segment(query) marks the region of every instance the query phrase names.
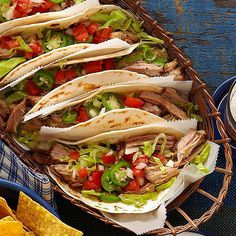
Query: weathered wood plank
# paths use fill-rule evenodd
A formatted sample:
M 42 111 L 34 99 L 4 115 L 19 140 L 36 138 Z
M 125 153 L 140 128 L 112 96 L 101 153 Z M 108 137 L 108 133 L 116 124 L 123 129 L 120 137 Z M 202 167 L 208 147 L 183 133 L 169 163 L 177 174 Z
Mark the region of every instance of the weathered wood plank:
M 185 53 L 192 59 L 194 66 L 200 74 L 202 79 L 206 81 L 213 90 L 225 80 L 236 74 L 236 55 L 235 51 L 236 47 L 236 0 L 206 0 L 202 1 L 190 0 L 149 0 L 147 1 L 142 1 L 145 7 L 151 15 L 154 18 L 168 31 L 172 32 L 177 45 L 184 49 Z

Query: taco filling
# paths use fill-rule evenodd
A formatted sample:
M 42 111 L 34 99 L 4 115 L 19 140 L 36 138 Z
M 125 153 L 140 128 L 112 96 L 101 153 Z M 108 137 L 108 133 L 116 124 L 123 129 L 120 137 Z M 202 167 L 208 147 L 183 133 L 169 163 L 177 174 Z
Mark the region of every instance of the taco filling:
M 204 164 L 209 155 L 211 145 L 207 144 L 204 131 L 197 131 L 192 129 L 183 137 L 179 140 L 173 135 L 168 135 L 161 133 L 147 135 L 130 138 L 121 143 L 110 144 L 108 143 L 98 143 L 94 144 L 73 146 L 61 144 L 53 144 L 49 152 L 49 156 L 35 152 L 35 159 L 38 163 L 49 166 L 52 171 L 63 181 L 76 191 L 80 191 L 84 196 L 96 198 L 102 202 L 117 202 L 121 201 L 126 204 L 132 204 L 138 207 L 145 205 L 149 199 L 155 200 L 159 192 L 172 186 L 180 172 L 181 168 L 187 163 L 193 164 L 203 171 L 207 173 L 207 169 Z
M 4 36 L 0 38 L 0 76 L 1 78 L 17 66 L 25 61 L 33 58 L 52 50 L 70 45 L 81 43 L 91 43 L 98 44 L 113 38 L 119 38 L 131 44 L 137 43 L 141 41 L 145 41 L 157 44 L 162 44 L 165 42 L 155 37 L 150 36 L 142 30 L 140 24 L 135 20 L 130 18 L 121 10 L 115 10 L 108 13 L 103 11 L 91 15 L 89 19 L 85 22 L 72 25 L 68 28 L 63 30 L 53 30 L 45 29 L 36 33 L 25 32 L 19 35 L 9 36 Z
M 24 17 L 33 15 L 37 13 L 42 13 L 54 11 L 60 11 L 76 3 L 80 3 L 84 1 L 82 0 L 69 1 L 67 0 L 2 0 L 0 3 L 0 22 L 10 21 L 11 20 Z

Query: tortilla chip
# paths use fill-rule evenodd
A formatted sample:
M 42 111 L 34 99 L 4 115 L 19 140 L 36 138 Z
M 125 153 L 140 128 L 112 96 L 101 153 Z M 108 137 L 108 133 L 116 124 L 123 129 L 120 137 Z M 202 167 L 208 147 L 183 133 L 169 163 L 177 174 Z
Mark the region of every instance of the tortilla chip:
M 0 219 L 6 217 L 6 216 L 10 216 L 14 218 L 15 218 L 15 216 L 12 211 L 10 207 L 8 205 L 5 199 L 1 197 L 0 198 Z
M 82 232 L 75 229 L 69 226 L 68 226 L 55 217 L 54 215 L 50 213 L 44 208 L 37 203 L 35 202 L 26 195 L 24 193 L 20 192 L 17 210 L 16 213 L 17 218 L 26 226 L 32 230 L 36 235 L 45 236 L 82 236 L 83 234 Z
M 24 228 L 24 227 L 23 225 L 23 230 L 24 234 L 22 235 L 27 236 L 35 236 L 35 234 L 31 231 L 27 232 Z M 15 221 L 11 216 L 7 216 L 7 217 L 2 218 L 0 221 Z
M 0 235 L 3 236 L 23 236 L 25 235 L 23 230 L 23 226 L 21 222 L 15 221 L 8 221 L 0 220 Z

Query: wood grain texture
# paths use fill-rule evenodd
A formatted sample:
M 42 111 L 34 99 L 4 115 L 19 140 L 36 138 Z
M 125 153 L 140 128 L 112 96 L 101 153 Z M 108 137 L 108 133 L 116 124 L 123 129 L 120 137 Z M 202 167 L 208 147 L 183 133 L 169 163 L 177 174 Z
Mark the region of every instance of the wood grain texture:
M 212 90 L 219 86 L 222 82 L 235 75 L 236 75 L 236 1 L 234 0 L 177 0 L 147 0 L 143 2 L 143 4 L 153 18 L 157 20 L 165 29 L 173 34 L 172 38 L 174 38 L 177 45 L 182 48 L 187 55 L 192 59 L 194 66 L 199 73 L 202 79 L 206 81 L 211 89 Z

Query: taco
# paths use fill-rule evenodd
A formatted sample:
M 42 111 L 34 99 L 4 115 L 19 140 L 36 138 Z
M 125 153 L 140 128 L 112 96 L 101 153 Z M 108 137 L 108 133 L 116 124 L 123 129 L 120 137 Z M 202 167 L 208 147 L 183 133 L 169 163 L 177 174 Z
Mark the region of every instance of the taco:
M 22 124 L 19 128 L 17 134 L 18 140 L 24 142 L 27 146 L 29 141 L 26 137 L 34 136 L 39 137 L 37 133 L 41 130 L 40 135 L 52 136 L 54 138 L 60 138 L 68 140 L 79 140 L 110 130 L 124 129 L 125 127 L 131 127 L 160 122 L 160 118 L 167 120 L 187 119 L 192 118 L 201 120 L 197 106 L 186 97 L 183 89 L 189 87 L 189 91 L 192 84 L 190 81 L 184 82 L 169 82 L 169 87 L 162 87 L 158 86 L 159 82 L 154 83 L 151 78 L 144 83 L 129 83 L 105 87 L 101 88 L 89 96 L 73 101 L 58 109 L 53 109 L 53 106 L 48 108 L 48 112 L 45 112 L 42 117 L 37 117 Z M 34 139 L 35 146 L 39 139 Z M 30 142 L 32 148 L 34 142 Z
M 63 190 L 69 195 L 97 209 L 108 212 L 115 213 L 143 213 L 156 209 L 171 187 L 173 188 L 175 181 L 182 181 L 180 176 L 188 164 L 193 165 L 201 172 L 201 177 L 210 172 L 205 164 L 208 158 L 216 159 L 211 154 L 211 144 L 207 142 L 204 130 L 199 130 L 191 129 L 185 134 L 178 130 L 174 129 L 172 125 L 167 124 L 162 127 L 161 123 L 156 125 L 152 125 L 101 134 L 88 139 L 76 142 L 62 143 L 53 143 L 48 153 L 34 153 L 34 160 L 45 166 L 51 176 Z
M 94 44 L 98 44 L 113 38 L 118 38 L 130 44 L 134 44 L 144 40 L 145 41 L 157 44 L 164 44 L 164 41 L 149 35 L 143 31 L 140 24 L 132 15 L 118 7 L 111 5 L 104 5 L 85 10 L 82 14 L 80 13 L 70 17 L 65 18 L 42 23 L 28 25 L 16 27 L 5 32 L 1 35 L 0 42 L 0 67 L 9 66 L 8 70 L 1 74 L 1 79 L 15 67 L 25 61 L 59 48 L 65 48 L 69 45 L 74 45 L 83 43 Z M 151 49 L 146 53 L 150 58 Z M 109 53 L 108 51 L 104 53 Z
M 114 71 L 106 71 L 94 74 L 85 75 L 78 78 L 73 81 L 73 83 L 70 81 L 56 88 L 52 85 L 52 81 L 50 75 L 44 74 L 37 74 L 40 76 L 44 77 L 43 83 L 41 83 L 41 92 L 44 88 L 44 91 L 38 94 L 39 89 L 32 80 L 27 80 L 26 83 L 20 83 L 13 87 L 2 91 L 1 94 L 0 104 L 1 106 L 1 125 L 6 128 L 6 131 L 16 133 L 17 127 L 22 120 L 24 116 L 27 112 L 31 115 L 35 116 L 35 111 L 39 110 L 40 111 L 47 108 L 48 104 L 59 103 L 64 101 L 67 102 L 67 99 L 72 98 L 78 96 L 89 96 L 86 94 L 93 92 L 93 90 L 106 85 L 115 84 L 122 82 L 126 82 L 134 80 L 140 80 L 148 78 L 147 76 L 137 74 L 137 73 L 118 70 Z M 67 76 L 74 76 L 72 69 L 71 71 L 67 71 Z M 40 79 L 40 77 L 35 77 L 32 79 Z
M 24 1 L 16 0 L 7 0 L 5 1 L 1 1 L 0 6 L 0 24 L 1 22 L 0 34 L 10 29 L 18 26 L 32 24 L 54 20 L 60 18 L 65 18 L 81 12 L 81 13 L 86 9 L 91 7 L 95 7 L 99 5 L 99 2 L 96 0 L 75 1 L 53 0 L 49 1 L 39 0 L 40 1 L 34 0 L 22 0 Z

